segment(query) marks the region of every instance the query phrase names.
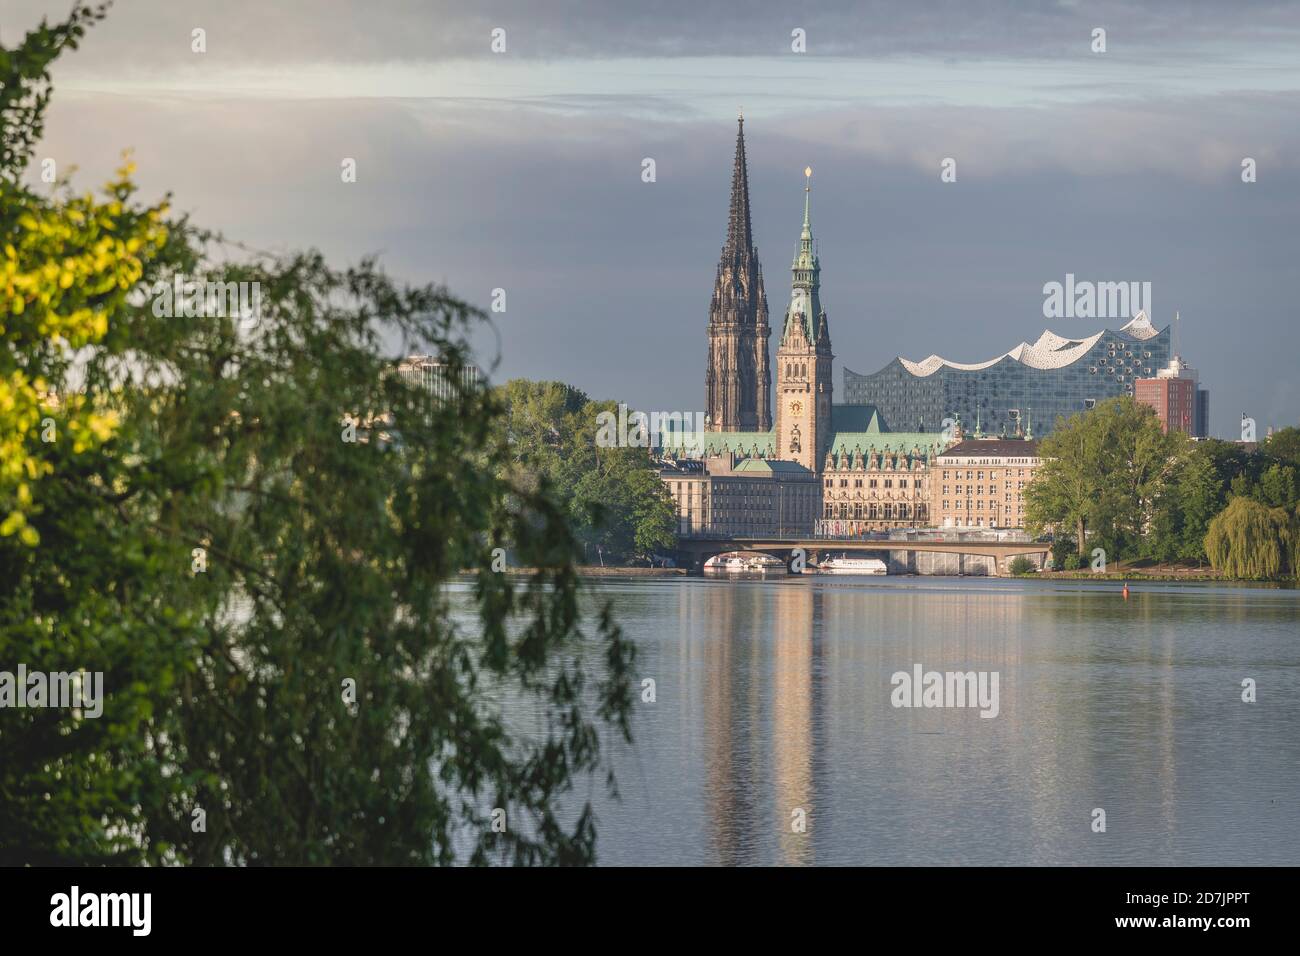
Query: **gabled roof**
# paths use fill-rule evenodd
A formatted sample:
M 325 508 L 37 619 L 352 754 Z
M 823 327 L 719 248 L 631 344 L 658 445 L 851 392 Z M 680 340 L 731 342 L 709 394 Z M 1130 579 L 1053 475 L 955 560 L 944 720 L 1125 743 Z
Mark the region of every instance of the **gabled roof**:
M 780 474 L 793 475 L 797 474 L 812 475 L 809 469 L 796 462 L 766 459 L 760 459 L 748 458 L 738 463 L 733 470 L 738 473 L 773 474 Z
M 872 405 L 838 405 L 832 404 L 832 432 L 852 432 L 878 434 L 887 431 L 876 407 Z

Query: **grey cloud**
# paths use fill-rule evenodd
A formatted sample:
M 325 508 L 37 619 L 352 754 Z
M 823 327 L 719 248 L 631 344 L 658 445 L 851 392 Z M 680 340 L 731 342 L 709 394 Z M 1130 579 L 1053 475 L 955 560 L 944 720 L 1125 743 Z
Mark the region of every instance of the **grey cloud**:
M 1300 37 L 1300 8 L 1286 2 L 1221 2 L 1177 0 L 1072 3 L 1043 0 L 887 0 L 824 2 L 799 8 L 781 0 L 657 0 L 653 2 L 578 0 L 545 3 L 517 0 L 467 4 L 450 0 L 369 0 L 136 0 L 121 3 L 87 42 L 81 69 L 102 69 L 148 63 L 153 67 L 182 66 L 189 57 L 189 31 L 198 25 L 208 31 L 210 55 L 231 63 L 427 61 L 489 56 L 488 35 L 494 27 L 506 28 L 511 55 L 526 58 L 716 55 L 759 56 L 788 52 L 792 28 L 806 29 L 810 53 L 838 56 L 888 56 L 904 54 L 970 58 L 1055 56 L 1077 48 L 1097 25 L 1107 29 L 1116 48 L 1158 47 L 1167 54 L 1175 49 Z M 4 0 L 0 35 L 12 42 L 12 33 L 35 23 L 43 13 L 54 18 L 66 12 L 67 2 Z
M 813 209 L 839 377 L 842 365 L 870 372 L 898 354 L 917 359 L 934 351 L 961 360 L 985 360 L 1042 330 L 1042 285 L 1072 272 L 1081 278 L 1153 281 L 1158 321 L 1183 313 L 1183 349 L 1213 389 L 1213 427 L 1226 435 L 1243 409 L 1264 426 L 1300 420 L 1291 361 L 1300 350 L 1293 249 L 1300 197 L 1292 97 L 1260 94 L 1173 104 L 1139 102 L 1034 110 L 873 109 L 746 123 L 756 232 L 774 318 L 783 312 L 802 202 L 802 167 L 814 165 Z M 505 353 L 498 375 L 556 378 L 648 408 L 695 407 L 702 401 L 707 305 L 724 230 L 734 123 L 634 119 L 619 111 L 594 114 L 420 100 L 277 101 L 56 95 L 43 153 L 83 166 L 78 182 L 92 185 L 108 174 L 122 146 L 135 146 L 146 197 L 172 189 L 179 207 L 257 248 L 319 247 L 340 263 L 379 251 L 392 272 L 414 281 L 445 281 L 461 296 L 484 306 L 495 287 L 508 289 L 508 312 L 496 317 Z M 1259 183 L 1241 184 L 1236 157 L 1247 148 L 1262 162 Z M 958 184 L 939 183 L 938 158 L 959 158 Z M 358 183 L 340 183 L 341 158 L 358 159 Z M 640 162 L 647 155 L 657 160 L 658 182 L 641 183 Z M 1056 322 L 1064 335 L 1095 331 L 1096 321 Z M 485 333 L 477 344 L 490 359 L 497 341 Z

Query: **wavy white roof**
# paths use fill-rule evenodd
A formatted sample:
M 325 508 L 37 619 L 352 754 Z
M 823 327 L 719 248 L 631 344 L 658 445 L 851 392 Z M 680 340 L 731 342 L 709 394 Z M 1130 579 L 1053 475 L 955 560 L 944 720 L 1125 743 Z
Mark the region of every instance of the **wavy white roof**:
M 988 368 L 1008 358 L 1032 368 L 1048 370 L 1066 367 L 1085 355 L 1104 334 L 1104 330 L 1084 339 L 1069 339 L 1046 330 L 1033 345 L 1023 342 L 1007 352 L 983 363 L 960 363 L 951 361 L 933 354 L 920 362 L 913 362 L 900 357 L 899 362 L 913 375 L 925 377 L 944 367 L 970 371 Z M 1119 331 L 1141 340 L 1152 338 L 1159 333 L 1151 323 L 1145 311 L 1141 311 Z

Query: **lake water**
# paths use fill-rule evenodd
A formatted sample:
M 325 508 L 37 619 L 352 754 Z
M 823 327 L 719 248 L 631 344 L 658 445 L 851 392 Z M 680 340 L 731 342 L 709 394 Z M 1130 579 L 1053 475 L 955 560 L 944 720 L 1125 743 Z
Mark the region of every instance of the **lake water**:
M 597 807 L 600 864 L 1299 864 L 1300 860 L 1300 591 L 1224 586 L 1137 584 L 1126 602 L 1115 584 L 992 579 L 803 577 L 763 581 L 656 579 L 591 581 L 589 605 L 610 599 L 622 626 L 641 648 L 636 679 L 654 679 L 656 702 L 636 704 L 635 744 L 607 743 L 622 791 L 621 802 L 606 798 L 598 784 L 579 794 Z M 997 674 L 997 716 L 981 717 L 978 707 L 895 707 L 895 672 L 911 673 L 928 671 Z M 1255 681 L 1257 702 L 1242 702 L 1245 679 Z M 1094 832 L 1097 808 L 1105 811 L 1105 832 Z

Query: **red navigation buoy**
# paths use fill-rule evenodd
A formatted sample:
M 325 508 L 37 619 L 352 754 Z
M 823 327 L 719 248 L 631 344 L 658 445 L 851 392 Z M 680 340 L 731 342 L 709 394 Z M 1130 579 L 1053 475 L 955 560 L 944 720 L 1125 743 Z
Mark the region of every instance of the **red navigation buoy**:
M 1129 588 L 1126 581 L 1124 584 L 1122 593 L 1125 600 L 1129 599 Z

